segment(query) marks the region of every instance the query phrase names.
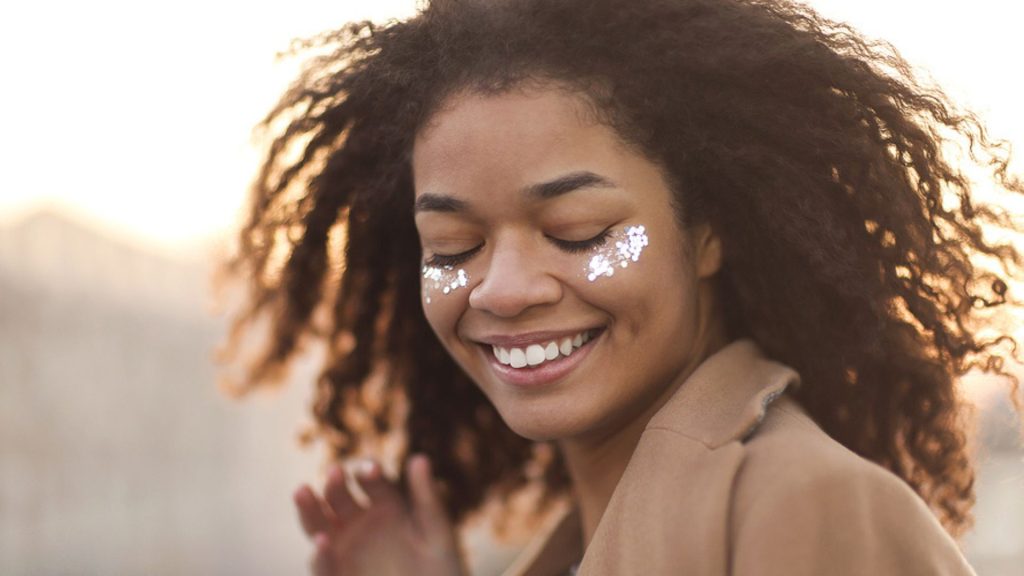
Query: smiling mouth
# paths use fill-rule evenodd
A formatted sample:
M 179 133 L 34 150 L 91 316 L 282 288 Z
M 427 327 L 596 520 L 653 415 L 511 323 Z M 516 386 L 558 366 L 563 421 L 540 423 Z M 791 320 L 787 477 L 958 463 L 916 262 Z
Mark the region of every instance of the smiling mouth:
M 542 343 L 537 343 L 522 347 L 501 347 L 494 345 L 489 345 L 494 356 L 500 364 L 516 369 L 529 369 L 572 356 L 579 349 L 595 337 L 603 329 L 588 329 L 572 335 Z

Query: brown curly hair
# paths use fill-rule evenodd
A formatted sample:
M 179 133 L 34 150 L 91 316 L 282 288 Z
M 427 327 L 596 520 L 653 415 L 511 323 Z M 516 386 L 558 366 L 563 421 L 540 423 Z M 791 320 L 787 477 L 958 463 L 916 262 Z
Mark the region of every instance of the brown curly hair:
M 272 136 L 234 252 L 223 270 L 250 283 L 248 306 L 237 315 L 224 352 L 231 359 L 258 322 L 269 320 L 270 340 L 233 389 L 236 393 L 281 380 L 306 340 L 326 343 L 327 357 L 315 390 L 315 431 L 341 458 L 399 437 L 399 453 L 425 452 L 445 487 L 448 510 L 457 523 L 492 498 L 503 501 L 527 486 L 539 486 L 543 504 L 567 493 L 568 478 L 558 453 L 515 435 L 435 339 L 420 307 L 420 247 L 413 219 L 410 157 L 414 136 L 449 95 L 464 88 L 496 94 L 527 82 L 554 82 L 587 96 L 599 118 L 661 165 L 672 180 L 682 223 L 710 222 L 723 239 L 725 265 L 717 277 L 731 338 L 752 337 L 768 355 L 795 368 L 805 380 L 796 397 L 828 434 L 861 456 L 889 468 L 917 491 L 952 535 L 969 527 L 974 477 L 967 444 L 965 403 L 955 382 L 973 367 L 1009 376 L 1015 401 L 1018 385 L 1002 364 L 1017 351 L 1010 329 L 993 321 L 1017 305 L 1008 298 L 1008 279 L 1021 276 L 1021 255 L 1011 244 L 994 240 L 989 231 L 1021 232 L 1000 205 L 979 203 L 964 165 L 986 168 L 988 180 L 1007 198 L 1024 193 L 1024 185 L 1009 172 L 1009 146 L 989 138 L 976 117 L 953 106 L 939 88 L 923 83 L 889 43 L 871 41 L 801 5 L 779 0 L 434 0 L 406 21 L 354 23 L 301 43 L 291 51 L 310 55 L 300 76 L 260 126 Z

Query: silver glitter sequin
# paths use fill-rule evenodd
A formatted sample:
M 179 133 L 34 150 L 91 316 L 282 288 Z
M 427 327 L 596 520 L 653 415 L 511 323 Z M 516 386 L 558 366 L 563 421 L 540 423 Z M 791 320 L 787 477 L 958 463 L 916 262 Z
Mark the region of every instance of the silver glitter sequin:
M 616 268 L 627 268 L 631 262 L 637 262 L 642 252 L 649 244 L 649 238 L 643 225 L 637 226 L 627 226 L 620 232 L 613 235 L 614 243 L 609 242 L 600 247 L 595 249 L 596 253 L 590 258 L 586 270 L 587 279 L 592 282 L 601 277 L 613 277 Z
M 428 305 L 432 302 L 431 293 L 439 291 L 443 294 L 447 295 L 460 288 L 467 286 L 469 278 L 464 269 L 456 269 L 452 266 L 436 266 L 424 265 L 422 268 L 422 275 L 423 281 L 422 286 L 425 296 L 425 301 Z

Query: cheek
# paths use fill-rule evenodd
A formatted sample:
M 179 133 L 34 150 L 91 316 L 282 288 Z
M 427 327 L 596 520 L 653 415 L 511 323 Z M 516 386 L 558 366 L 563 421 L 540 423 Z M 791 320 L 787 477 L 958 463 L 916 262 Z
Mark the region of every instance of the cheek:
M 582 293 L 607 304 L 610 308 L 615 309 L 643 297 L 644 287 L 649 289 L 652 272 L 656 267 L 648 251 L 651 241 L 647 226 L 640 224 L 625 226 L 614 232 L 604 244 L 581 256 L 575 266 L 575 275 L 574 282 Z
M 465 268 L 456 268 L 452 266 L 436 266 L 424 265 L 421 270 L 421 298 L 425 307 L 431 305 L 437 298 L 461 295 L 460 292 L 465 292 L 470 280 L 469 274 Z
M 622 273 L 632 264 L 638 263 L 645 250 L 651 243 L 645 225 L 629 225 L 612 234 L 604 245 L 593 250 L 582 264 L 580 271 L 589 283 L 595 283 Z
M 454 335 L 457 322 L 467 305 L 473 274 L 465 268 L 449 266 L 440 267 L 424 265 L 421 270 L 421 304 L 427 321 L 444 346 L 450 349 L 450 343 Z
M 635 337 L 642 333 L 649 334 L 669 329 L 679 315 L 686 316 L 690 308 L 693 273 L 687 266 L 678 235 L 673 227 L 667 232 L 661 222 L 650 227 L 642 224 L 629 225 L 616 232 L 603 246 L 580 257 L 573 282 L 579 295 L 591 304 L 608 312 L 619 326 L 619 331 L 623 336 Z M 652 232 L 652 228 L 660 229 L 662 233 Z

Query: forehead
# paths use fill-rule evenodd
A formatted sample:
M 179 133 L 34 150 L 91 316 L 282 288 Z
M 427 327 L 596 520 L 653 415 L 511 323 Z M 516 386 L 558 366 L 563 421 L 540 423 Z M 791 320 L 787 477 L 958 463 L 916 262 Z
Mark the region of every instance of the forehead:
M 460 90 L 445 98 L 417 134 L 416 144 L 446 138 L 463 129 L 488 127 L 490 131 L 507 135 L 527 129 L 549 126 L 565 129 L 593 124 L 593 108 L 584 94 L 551 84 L 530 84 L 495 93 L 487 93 L 471 89 Z
M 435 187 L 445 188 L 434 192 L 454 192 L 451 187 L 466 183 L 476 186 L 499 182 L 522 186 L 530 183 L 524 179 L 535 180 L 574 168 L 579 169 L 609 162 L 620 150 L 621 143 L 612 130 L 598 122 L 590 101 L 583 95 L 556 88 L 532 88 L 493 94 L 465 91 L 450 96 L 418 133 L 414 144 L 412 162 L 417 194 Z

